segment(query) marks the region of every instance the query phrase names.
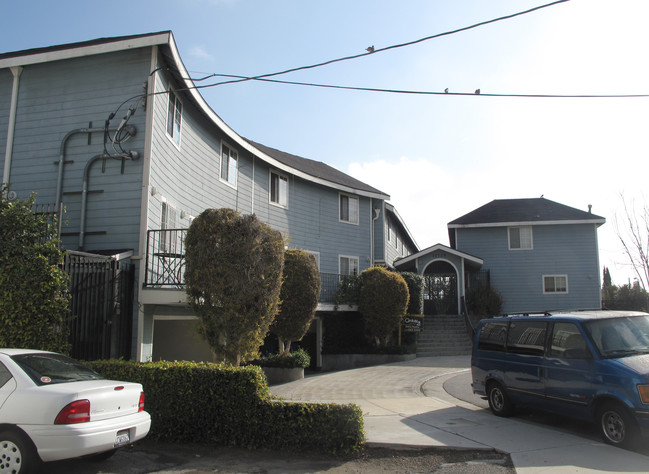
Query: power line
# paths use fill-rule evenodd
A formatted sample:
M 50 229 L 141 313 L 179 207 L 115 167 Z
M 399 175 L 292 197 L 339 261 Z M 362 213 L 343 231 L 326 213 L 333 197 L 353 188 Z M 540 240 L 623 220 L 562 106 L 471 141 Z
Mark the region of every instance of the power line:
M 262 79 L 276 76 L 298 71 L 316 68 L 335 63 L 354 59 L 398 48 L 409 46 L 433 39 L 454 34 L 523 15 L 542 9 L 562 3 L 568 2 L 570 0 L 558 0 L 553 2 L 535 7 L 527 10 L 481 22 L 465 27 L 425 37 L 412 41 L 380 48 L 374 48 L 374 46 L 367 47 L 367 52 L 335 59 L 311 65 L 292 68 L 282 71 L 254 76 L 233 76 L 240 78 L 221 82 L 210 85 L 210 87 L 221 85 Z M 203 81 L 212 77 L 227 77 L 226 75 L 216 74 L 212 74 L 198 79 L 191 79 L 195 82 Z
M 253 80 L 263 82 L 311 87 L 372 92 L 418 95 L 477 96 L 488 97 L 534 98 L 636 98 L 649 97 L 649 94 L 522 94 L 500 93 L 485 93 L 479 90 L 472 92 L 428 91 L 392 89 L 364 87 L 345 86 L 339 85 L 290 81 L 257 77 L 250 77 L 234 75 L 216 74 L 212 77 L 224 77 L 238 79 L 238 80 L 229 82 L 239 82 L 245 80 Z M 207 88 L 223 84 L 225 82 L 221 82 L 214 84 L 208 84 L 180 90 Z

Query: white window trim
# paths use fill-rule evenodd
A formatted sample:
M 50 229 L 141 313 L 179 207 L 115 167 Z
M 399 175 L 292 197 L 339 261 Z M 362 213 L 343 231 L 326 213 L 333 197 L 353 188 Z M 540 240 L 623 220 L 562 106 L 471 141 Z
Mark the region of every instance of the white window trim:
M 549 274 L 547 275 L 542 275 L 542 282 L 543 294 L 554 295 L 564 295 L 569 293 L 569 289 L 568 274 Z M 565 278 L 566 286 L 566 291 L 546 291 L 545 280 L 547 278 L 554 278 L 555 287 L 556 289 L 556 278 Z
M 318 270 L 319 272 L 320 270 L 320 253 L 319 251 L 303 250 L 309 254 L 314 256 L 315 258 Z
M 508 249 L 514 251 L 519 251 L 534 250 L 534 235 L 532 226 L 510 226 L 512 227 L 507 227 Z M 520 234 L 520 229 L 524 229 L 522 228 L 526 228 L 530 229 L 530 247 L 523 247 L 513 248 L 511 245 L 511 235 L 510 233 L 511 229 L 519 229 L 519 236 Z
M 238 185 L 239 158 L 240 160 L 239 153 L 235 147 L 222 140 L 220 150 L 219 171 L 219 181 L 233 188 L 233 189 L 237 189 Z M 223 179 L 222 174 L 223 158 L 223 147 L 225 146 L 230 150 L 235 152 L 237 157 L 236 161 L 237 163 L 235 173 L 235 184 L 231 183 L 228 179 Z M 228 157 L 228 173 L 230 173 L 229 162 L 229 154 Z
M 344 193 L 339 193 L 339 197 L 338 202 L 337 211 L 339 219 L 339 222 L 347 224 L 355 225 L 359 225 L 360 215 L 360 201 L 358 197 L 350 194 Z M 342 197 L 348 197 L 348 204 L 351 199 L 356 200 L 357 206 L 356 219 L 355 221 L 349 220 L 345 220 L 341 219 L 340 210 Z
M 178 94 L 175 93 L 173 89 L 169 88 L 168 92 L 168 96 L 166 104 L 166 113 L 165 134 L 174 146 L 180 150 L 183 132 L 182 131 L 184 127 L 184 105 Z M 177 107 L 176 103 L 180 103 L 181 107 L 181 120 L 179 132 L 178 141 L 177 142 L 173 135 L 169 133 L 169 101 L 172 96 L 175 98 L 174 105 L 174 119 L 176 113 Z
M 268 190 L 269 202 L 271 205 L 286 209 L 288 209 L 289 205 L 289 180 L 288 176 L 284 174 L 274 170 L 269 170 L 269 185 Z M 286 204 L 281 204 L 281 198 L 279 203 L 272 200 L 272 183 L 273 175 L 278 176 L 278 180 L 286 179 Z
M 341 258 L 346 258 L 349 260 L 355 260 L 357 265 L 357 271 L 356 275 L 360 275 L 360 259 L 358 256 L 354 256 L 338 254 L 338 273 L 339 275 L 343 275 L 341 269 Z M 350 273 L 348 274 L 344 274 L 347 275 L 354 275 L 354 273 Z

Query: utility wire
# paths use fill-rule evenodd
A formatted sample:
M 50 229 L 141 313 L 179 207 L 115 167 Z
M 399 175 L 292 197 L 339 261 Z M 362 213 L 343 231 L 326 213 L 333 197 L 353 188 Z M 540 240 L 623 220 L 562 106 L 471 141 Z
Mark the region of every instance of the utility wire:
M 412 41 L 380 48 L 369 47 L 367 52 L 340 58 L 330 60 L 312 65 L 297 67 L 278 72 L 248 77 L 242 76 L 237 79 L 211 84 L 210 87 L 233 83 L 243 82 L 251 80 L 257 80 L 298 71 L 316 68 L 335 63 L 358 58 L 398 48 L 409 46 L 433 39 L 454 34 L 523 15 L 542 9 L 562 3 L 568 2 L 570 0 L 558 0 L 553 2 L 535 7 L 524 11 L 481 22 L 465 27 L 429 36 Z M 212 77 L 224 77 L 220 74 L 212 74 L 201 78 L 191 80 L 195 82 L 202 81 Z
M 359 91 L 403 94 L 420 95 L 476 96 L 493 97 L 536 98 L 636 98 L 649 97 L 649 94 L 540 94 L 532 94 L 484 93 L 480 91 L 470 92 L 430 91 L 376 88 L 347 86 L 316 83 L 311 83 L 254 77 L 216 74 L 215 77 L 222 77 L 233 78 L 241 80 L 252 80 L 271 83 L 323 88 L 337 89 Z M 206 88 L 222 84 L 222 83 L 204 85 L 192 87 L 192 89 Z

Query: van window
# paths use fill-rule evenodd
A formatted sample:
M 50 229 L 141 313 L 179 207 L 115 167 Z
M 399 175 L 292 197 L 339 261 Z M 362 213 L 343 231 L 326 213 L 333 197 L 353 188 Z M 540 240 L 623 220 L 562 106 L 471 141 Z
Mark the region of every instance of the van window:
M 539 321 L 511 321 L 507 342 L 508 352 L 520 354 L 535 355 L 543 355 L 546 335 L 547 331 L 547 322 Z
M 576 325 L 572 323 L 558 322 L 554 324 L 550 349 L 550 356 L 553 357 L 569 359 L 590 359 L 592 356 L 588 348 L 584 337 L 581 333 Z
M 479 335 L 478 344 L 478 349 L 480 350 L 505 351 L 505 345 L 507 329 L 507 322 L 487 322 L 482 327 Z
M 621 317 L 606 319 L 593 320 L 585 322 L 584 326 L 586 330 L 595 344 L 598 351 L 605 358 L 614 358 L 631 356 L 649 353 L 649 316 L 645 315 L 639 315 L 637 316 Z

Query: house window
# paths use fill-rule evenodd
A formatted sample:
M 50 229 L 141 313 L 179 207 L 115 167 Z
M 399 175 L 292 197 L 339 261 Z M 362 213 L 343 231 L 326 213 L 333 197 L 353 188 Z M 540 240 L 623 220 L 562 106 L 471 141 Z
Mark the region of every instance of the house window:
M 359 204 L 358 197 L 343 194 L 339 194 L 339 201 L 340 205 L 339 220 L 342 222 L 350 223 L 354 224 L 358 224 L 359 212 Z
M 563 293 L 568 293 L 568 288 L 567 275 L 543 275 L 543 289 L 544 293 L 552 294 Z
M 357 275 L 359 272 L 359 258 L 351 256 L 344 256 L 340 255 L 339 258 L 339 274 L 344 275 Z
M 394 237 L 394 232 L 391 220 L 388 220 L 388 242 L 392 242 Z
M 532 226 L 524 226 L 522 227 L 512 227 L 508 228 L 509 240 L 509 250 L 520 250 L 533 249 Z
M 282 207 L 288 207 L 288 179 L 287 177 L 271 171 L 270 176 L 270 202 L 276 204 Z
M 305 251 L 311 255 L 313 255 L 316 261 L 317 267 L 319 271 L 320 269 L 320 252 L 315 251 L 305 250 Z
M 235 187 L 237 184 L 237 180 L 238 156 L 237 152 L 225 144 L 222 144 L 221 176 L 221 180 L 226 182 Z
M 168 106 L 167 125 L 167 133 L 176 144 L 180 144 L 181 129 L 182 123 L 182 104 L 176 94 L 170 90 L 168 94 L 169 98 Z
M 178 214 L 177 209 L 165 202 L 162 202 L 161 223 L 161 231 L 159 241 L 159 252 L 171 252 L 175 251 L 175 243 L 170 232 L 166 232 L 166 230 L 178 228 Z

